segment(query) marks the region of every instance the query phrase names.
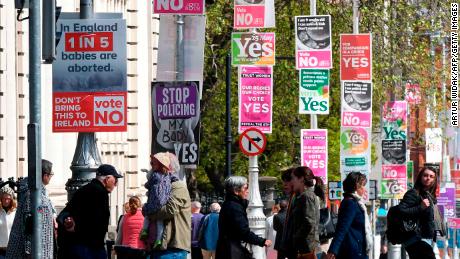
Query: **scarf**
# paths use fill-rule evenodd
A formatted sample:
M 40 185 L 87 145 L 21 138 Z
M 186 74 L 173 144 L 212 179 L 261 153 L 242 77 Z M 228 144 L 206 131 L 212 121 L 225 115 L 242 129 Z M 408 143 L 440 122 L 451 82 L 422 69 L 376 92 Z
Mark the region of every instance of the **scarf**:
M 365 202 L 362 197 L 355 193 L 352 193 L 351 195 L 358 203 L 361 209 L 364 213 L 365 221 L 365 226 L 366 246 L 366 251 L 369 255 L 370 250 L 372 249 L 373 239 L 372 231 L 370 222 L 369 217 L 367 213 L 367 209 L 365 205 Z

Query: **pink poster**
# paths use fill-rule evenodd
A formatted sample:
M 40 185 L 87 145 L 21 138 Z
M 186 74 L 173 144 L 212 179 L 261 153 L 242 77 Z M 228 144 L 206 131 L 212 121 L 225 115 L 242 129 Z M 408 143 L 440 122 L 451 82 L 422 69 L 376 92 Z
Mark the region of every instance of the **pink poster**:
M 272 133 L 272 110 L 273 88 L 273 82 L 272 78 L 273 74 L 273 68 L 270 66 L 239 66 L 239 125 L 238 130 L 240 134 L 245 130 L 252 127 L 258 128 L 260 130 L 264 133 Z
M 327 140 L 327 129 L 301 129 L 301 165 L 309 167 L 313 172 L 315 176 L 320 176 L 324 183 L 327 183 L 327 167 L 328 157 L 327 153 L 328 149 Z
M 402 199 L 404 194 L 407 190 L 407 168 L 405 164 L 403 165 L 382 165 L 382 169 L 381 192 L 381 198 L 388 199 L 392 198 L 397 199 Z
M 332 60 L 331 51 L 320 51 L 296 50 L 296 65 L 297 69 L 331 69 L 332 67 Z
M 200 15 L 204 14 L 205 4 L 204 0 L 179 0 L 175 1 L 153 0 L 153 12 L 156 14 L 174 14 L 179 15 L 177 14 L 192 15 Z
M 347 127 L 364 127 L 369 128 L 372 120 L 371 116 L 372 114 L 368 112 L 349 112 L 345 111 L 343 112 L 342 113 L 342 126 Z
M 236 29 L 261 28 L 271 28 L 275 27 L 275 11 L 274 0 L 234 0 L 234 20 L 233 27 Z

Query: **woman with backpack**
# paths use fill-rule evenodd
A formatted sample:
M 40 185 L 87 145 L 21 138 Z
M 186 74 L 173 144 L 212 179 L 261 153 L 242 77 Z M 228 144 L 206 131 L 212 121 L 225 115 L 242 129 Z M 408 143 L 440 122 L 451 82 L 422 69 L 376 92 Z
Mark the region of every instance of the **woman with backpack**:
M 435 257 L 433 250 L 433 244 L 436 239 L 437 231 L 441 232 L 442 236 L 444 233 L 442 219 L 436 204 L 437 202 L 436 197 L 437 179 L 435 171 L 431 168 L 426 167 L 422 168 L 417 176 L 413 189 L 407 191 L 399 205 L 399 209 L 401 214 L 404 219 L 411 219 L 417 226 L 414 231 L 409 232 L 409 235 L 404 242 L 403 245 L 411 258 L 423 259 L 424 258 L 430 259 Z
M 335 235 L 329 248 L 327 256 L 328 259 L 347 259 L 351 258 L 356 259 L 367 259 L 372 246 L 373 236 L 367 211 L 363 197 L 366 190 L 365 186 L 367 181 L 366 175 L 359 172 L 350 172 L 343 182 L 344 198 L 341 203 L 339 211 L 338 220 Z

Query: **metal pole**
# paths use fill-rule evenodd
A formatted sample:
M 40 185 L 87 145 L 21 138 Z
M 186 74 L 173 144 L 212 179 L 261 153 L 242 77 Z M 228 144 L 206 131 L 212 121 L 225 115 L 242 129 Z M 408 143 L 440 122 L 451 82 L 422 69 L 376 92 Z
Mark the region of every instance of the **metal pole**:
M 316 129 L 318 128 L 317 123 L 317 115 L 315 114 L 310 114 L 310 120 L 311 118 L 310 124 L 310 128 L 312 129 Z M 316 15 L 316 0 L 310 0 L 310 15 Z
M 42 223 L 40 219 L 38 210 L 41 205 L 40 192 L 42 187 L 41 168 L 41 132 L 40 128 L 41 122 L 41 38 L 40 1 L 36 0 L 31 0 L 29 7 L 29 44 L 30 48 L 29 61 L 29 90 L 30 94 L 29 105 L 29 109 L 30 121 L 28 127 L 28 186 L 30 191 L 31 203 L 31 212 L 33 220 L 32 247 L 32 258 L 37 259 L 42 257 Z
M 177 26 L 176 48 L 176 71 L 177 69 L 176 80 L 179 81 L 183 81 L 184 79 L 184 69 L 185 65 L 184 58 L 184 30 L 185 24 L 183 15 L 178 15 L 176 20 Z
M 231 56 L 229 53 L 226 58 L 226 140 L 225 138 L 226 146 L 226 177 L 232 176 L 231 175 L 231 147 L 232 143 L 231 126 Z
M 257 235 L 261 237 L 265 237 L 265 222 L 266 218 L 263 211 L 263 205 L 260 194 L 258 176 L 259 176 L 258 161 L 258 156 L 249 156 L 249 204 L 247 209 L 247 213 L 249 222 L 250 229 Z M 252 249 L 254 258 L 261 259 L 265 259 L 266 257 L 265 248 L 257 245 L 252 245 Z
M 359 0 L 353 0 L 353 32 L 354 34 L 358 34 L 359 32 Z
M 98 166 L 102 163 L 101 160 L 97 145 L 97 141 L 94 132 L 83 133 L 78 133 L 78 139 L 70 169 L 72 170 L 72 176 L 66 184 L 66 189 L 68 193 L 68 200 L 70 200 L 77 189 L 91 181 L 91 179 L 95 177 L 95 172 Z M 89 19 L 93 18 L 93 9 L 92 0 L 80 0 L 80 19 Z

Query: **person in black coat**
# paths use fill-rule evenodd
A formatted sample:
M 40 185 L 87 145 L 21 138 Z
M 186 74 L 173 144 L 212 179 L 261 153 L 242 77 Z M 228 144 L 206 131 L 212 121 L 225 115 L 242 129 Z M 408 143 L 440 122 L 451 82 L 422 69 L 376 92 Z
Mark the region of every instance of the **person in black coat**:
M 241 243 L 242 242 L 263 247 L 264 246 L 270 246 L 272 242 L 256 235 L 250 230 L 246 211 L 248 204 L 247 195 L 248 197 L 248 191 L 247 178 L 240 176 L 231 176 L 225 180 L 226 197 L 221 209 L 219 219 L 219 236 L 217 244 L 216 255 L 216 259 L 224 259 L 239 258 L 243 259 L 246 249 Z
M 277 258 L 280 259 L 285 259 L 285 258 L 284 254 L 280 250 L 281 242 L 286 215 L 286 211 L 288 204 L 286 200 L 281 200 L 279 204 L 280 206 L 280 210 L 275 216 L 274 214 L 273 223 L 273 228 L 276 232 L 275 242 L 274 245 L 274 249 L 277 250 Z
M 109 194 L 116 187 L 118 179 L 122 177 L 113 166 L 107 164 L 103 164 L 96 170 L 96 178 L 89 183 L 77 190 L 62 212 L 59 215 L 57 219 L 59 226 L 58 244 L 60 249 L 59 254 L 59 258 L 80 259 L 103 259 L 107 258 L 104 239 L 108 229 L 110 215 L 109 202 Z
M 365 187 L 367 180 L 366 176 L 364 174 L 357 172 L 350 172 L 343 182 L 344 196 L 339 209 L 338 220 L 335 235 L 328 250 L 327 259 L 336 259 L 368 259 L 368 252 L 372 244 L 372 235 L 368 219 L 366 220 L 367 215 L 362 198 L 365 192 Z
M 437 202 L 436 199 L 436 195 L 437 179 L 435 171 L 431 168 L 425 167 L 418 174 L 413 188 L 406 192 L 399 206 L 401 214 L 404 218 L 412 219 L 416 221 L 419 227 L 414 231 L 408 233 L 405 239 L 404 245 L 406 250 L 411 258 L 435 258 L 432 246 L 433 240 L 436 240 L 436 230 L 442 230 L 441 223 L 439 217 L 435 217 L 435 212 L 439 214 L 438 210 L 435 208 Z

